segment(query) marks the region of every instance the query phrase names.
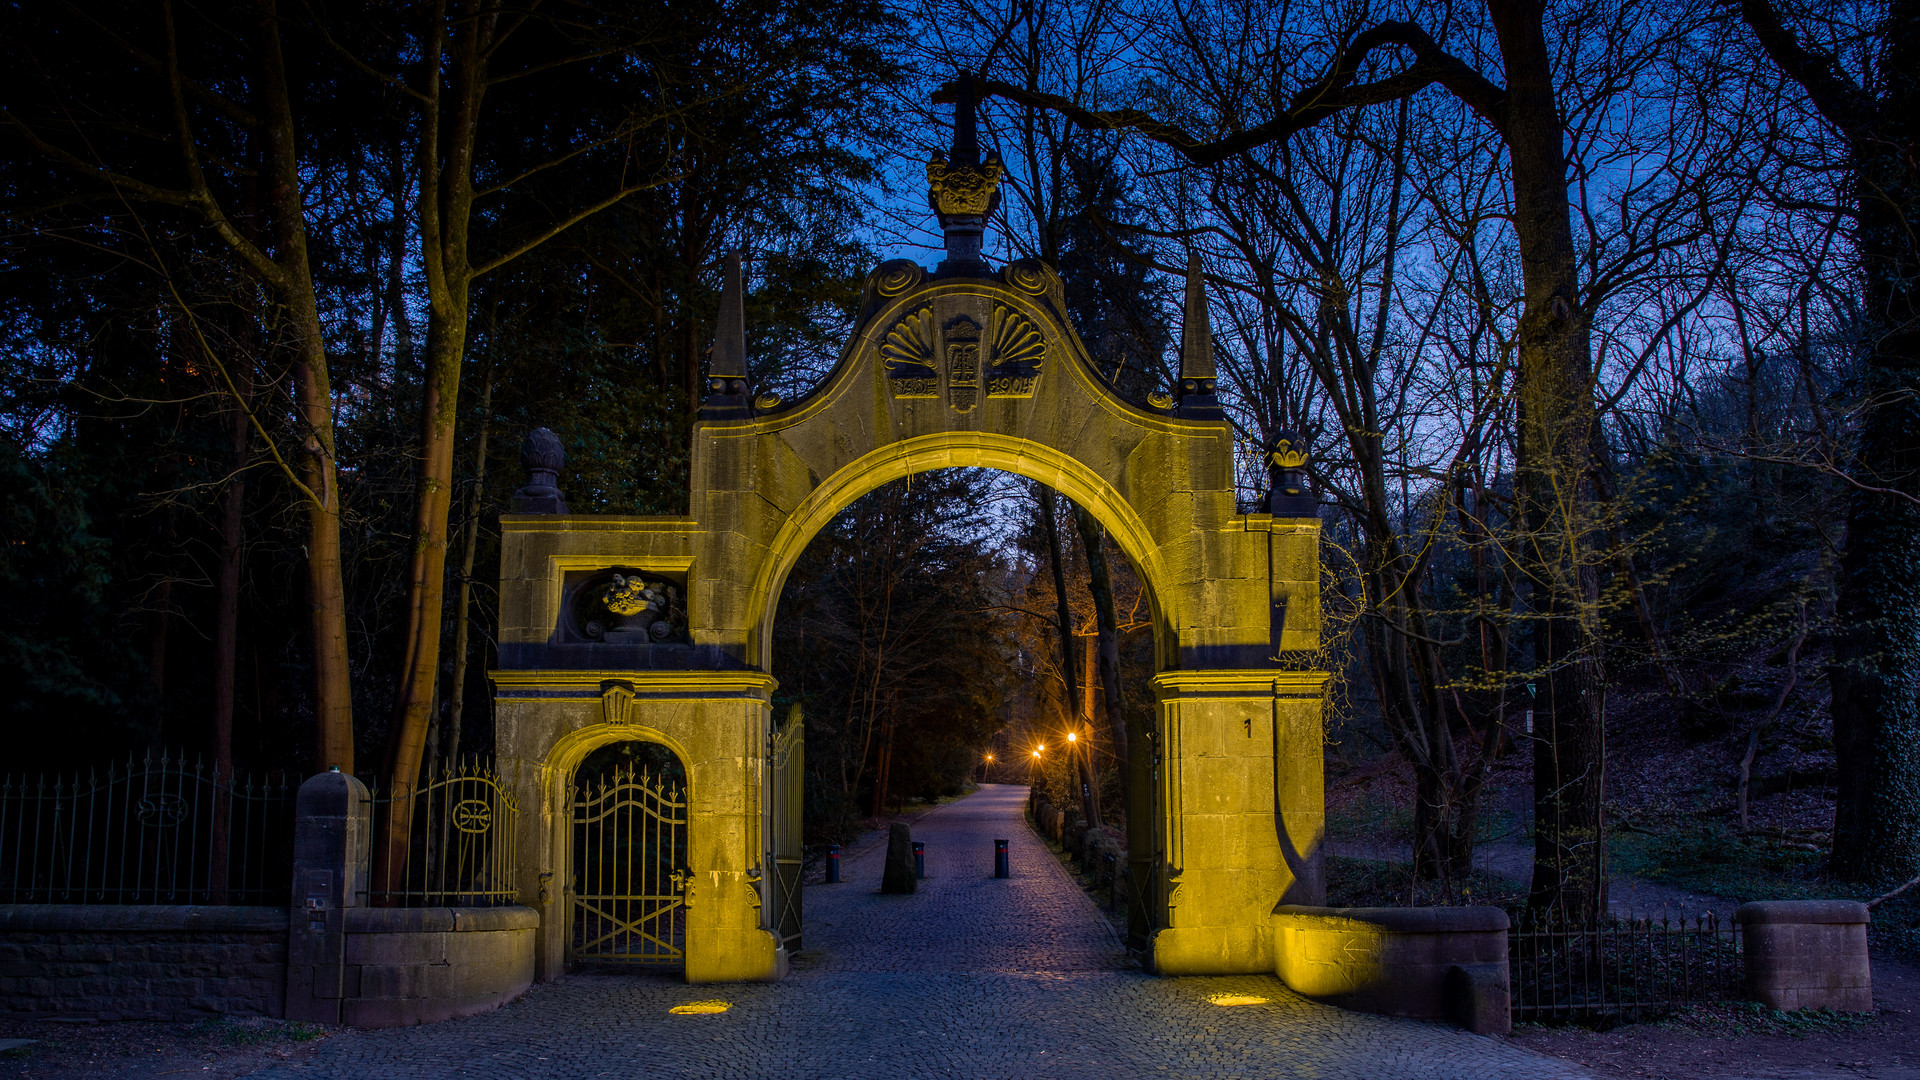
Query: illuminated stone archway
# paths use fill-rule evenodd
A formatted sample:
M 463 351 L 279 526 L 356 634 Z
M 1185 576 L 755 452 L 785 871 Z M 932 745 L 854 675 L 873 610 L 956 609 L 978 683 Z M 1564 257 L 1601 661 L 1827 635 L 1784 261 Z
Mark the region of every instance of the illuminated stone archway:
M 595 744 L 636 737 L 669 743 L 687 765 L 692 808 L 686 976 L 693 982 L 781 978 L 787 959 L 770 927 L 772 678 L 768 671 L 771 627 L 784 578 L 805 546 L 838 511 L 883 483 L 929 469 L 982 465 L 1050 484 L 1098 517 L 1144 580 L 1152 600 L 1157 660 L 1159 872 L 1150 963 L 1163 974 L 1274 972 L 1270 911 L 1278 903 L 1320 903 L 1322 673 L 1296 670 L 1281 654 L 1318 648 L 1318 521 L 1309 498 L 1278 491 L 1262 514 L 1239 512 L 1234 485 L 1234 436 L 1214 400 L 1212 359 L 1198 279 L 1190 280 L 1181 381 L 1143 406 L 1123 399 L 1104 381 L 1071 327 L 1059 278 L 1041 262 L 1020 260 L 996 271 L 979 258 L 979 232 L 998 165 L 971 152 L 964 135 L 931 171 L 949 256 L 933 273 L 907 261 L 886 262 L 869 276 L 855 330 L 835 370 L 811 394 L 793 403 L 747 393 L 738 262 L 730 260 L 705 407 L 693 434 L 689 517 L 568 516 L 550 487 L 529 487 L 524 507 L 562 512 L 503 515 L 496 755 L 521 792 L 520 891 L 543 915 L 538 972 L 555 978 L 565 961 L 556 912 L 566 875 L 565 800 L 572 769 Z M 581 612 L 616 571 L 675 598 L 677 609 L 649 609 L 647 630 L 611 630 Z

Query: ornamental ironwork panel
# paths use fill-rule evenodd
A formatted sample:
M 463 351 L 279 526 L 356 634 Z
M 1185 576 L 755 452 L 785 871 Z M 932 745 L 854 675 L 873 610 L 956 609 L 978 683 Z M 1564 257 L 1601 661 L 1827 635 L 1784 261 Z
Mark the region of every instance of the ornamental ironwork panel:
M 443 762 L 429 767 L 422 783 L 398 800 L 391 788 L 370 791 L 376 832 L 370 855 L 373 872 L 360 878 L 366 885 L 361 902 L 370 906 L 415 908 L 508 906 L 518 901 L 512 879 L 518 806 L 489 763 L 475 756 L 455 762 Z M 383 840 L 396 813 L 405 813 L 406 845 L 388 844 Z
M 0 902 L 58 904 L 148 904 L 285 905 L 290 885 L 295 788 L 285 774 L 230 774 L 179 753 L 157 751 L 103 769 L 71 774 L 0 776 Z
M 804 735 L 802 722 L 797 706 L 774 740 L 770 761 L 772 777 L 771 810 L 771 862 L 774 868 L 772 905 L 773 917 L 772 928 L 791 955 L 802 948 L 802 877 L 804 866 L 803 834 L 804 792 Z
M 1656 1019 L 1684 1006 L 1743 998 L 1743 959 L 1739 925 L 1709 912 L 1696 916 L 1635 916 L 1585 920 L 1564 919 L 1549 913 L 1521 912 L 1508 933 L 1512 1018 L 1517 1022 L 1601 1024 Z
M 685 889 L 688 878 L 687 801 L 684 787 L 676 780 L 621 762 L 599 776 L 582 778 L 576 786 L 573 810 L 570 958 L 581 962 L 678 965 L 683 962 L 685 942 Z

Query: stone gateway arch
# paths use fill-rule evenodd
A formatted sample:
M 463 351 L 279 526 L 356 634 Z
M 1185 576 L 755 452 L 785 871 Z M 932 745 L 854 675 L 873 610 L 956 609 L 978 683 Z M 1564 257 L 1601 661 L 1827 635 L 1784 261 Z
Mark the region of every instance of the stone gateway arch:
M 953 153 L 930 166 L 931 199 L 947 237 L 947 258 L 933 271 L 896 259 L 869 275 L 855 330 L 832 374 L 800 401 L 748 396 L 739 260 L 729 259 L 706 401 L 692 435 L 689 517 L 569 515 L 553 483 L 559 448 L 528 448 L 535 478 L 503 521 L 495 754 L 522 807 L 515 859 L 521 901 L 539 912 L 538 978 L 558 977 L 568 956 L 574 772 L 593 749 L 631 739 L 665 745 L 685 765 L 684 865 L 675 876 L 689 982 L 780 979 L 788 966 L 782 919 L 791 882 L 775 866 L 793 862 L 800 769 L 784 767 L 787 737 L 773 715 L 769 639 L 784 580 L 808 541 L 838 512 L 875 487 L 920 471 L 963 466 L 997 468 L 1049 485 L 1092 512 L 1130 561 L 1151 595 L 1157 673 L 1153 812 L 1158 826 L 1147 962 L 1161 974 L 1274 973 L 1273 908 L 1323 901 L 1322 672 L 1300 669 L 1319 642 L 1319 518 L 1297 484 L 1298 450 L 1282 442 L 1269 459 L 1278 481 L 1260 513 L 1239 513 L 1234 484 L 1234 437 L 1214 398 L 1213 364 L 1198 273 L 1190 274 L 1181 381 L 1142 405 L 1121 398 L 1097 370 L 1068 320 L 1060 279 L 1045 263 L 1026 259 L 995 269 L 980 257 L 982 225 L 995 197 L 999 163 L 977 153 L 964 106 Z

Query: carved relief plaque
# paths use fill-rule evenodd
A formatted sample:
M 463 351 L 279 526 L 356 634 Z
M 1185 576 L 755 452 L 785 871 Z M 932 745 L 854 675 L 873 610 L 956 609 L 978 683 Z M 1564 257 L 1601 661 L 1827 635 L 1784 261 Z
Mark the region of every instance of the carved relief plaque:
M 947 369 L 948 401 L 955 411 L 967 413 L 977 406 L 980 362 L 981 327 L 970 317 L 962 315 L 948 322 L 944 328 Z
M 988 397 L 997 398 L 1031 398 L 1046 356 L 1046 344 L 1038 328 L 1018 311 L 996 304 L 990 319 L 990 364 L 986 381 Z
M 939 397 L 938 376 L 934 366 L 935 356 L 934 316 L 931 308 L 922 308 L 902 318 L 888 334 L 880 349 L 893 395 L 896 399 L 935 398 Z

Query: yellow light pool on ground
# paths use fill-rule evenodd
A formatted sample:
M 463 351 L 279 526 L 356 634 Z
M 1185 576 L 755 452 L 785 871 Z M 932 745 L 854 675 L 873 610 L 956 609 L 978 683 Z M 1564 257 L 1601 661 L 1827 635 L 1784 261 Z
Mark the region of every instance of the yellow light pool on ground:
M 669 1012 L 676 1015 L 701 1015 L 723 1013 L 731 1009 L 731 1003 L 719 1000 L 707 1000 L 688 1003 L 672 1007 Z
M 1231 1006 L 1258 1005 L 1268 1003 L 1269 999 L 1261 996 L 1243 994 L 1217 993 L 1208 997 L 1208 1001 L 1217 1006 Z

